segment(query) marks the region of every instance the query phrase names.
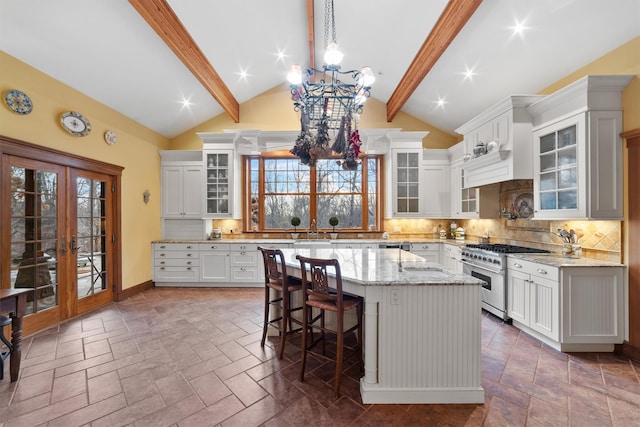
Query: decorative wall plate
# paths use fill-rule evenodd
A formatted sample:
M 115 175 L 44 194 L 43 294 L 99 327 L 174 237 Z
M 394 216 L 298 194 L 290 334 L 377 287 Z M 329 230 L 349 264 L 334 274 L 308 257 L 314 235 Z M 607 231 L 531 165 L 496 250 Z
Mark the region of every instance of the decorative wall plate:
M 533 194 L 529 193 L 525 193 L 520 195 L 515 199 L 514 204 L 514 208 L 517 213 L 517 216 L 522 219 L 526 219 L 532 216 L 534 212 L 533 198 Z
M 5 92 L 4 101 L 8 108 L 14 112 L 23 115 L 29 114 L 33 110 L 33 105 L 31 100 L 28 95 L 21 91 L 12 89 Z
M 71 134 L 75 136 L 84 136 L 88 135 L 91 131 L 91 126 L 89 121 L 81 114 L 76 112 L 71 111 L 63 113 L 60 117 L 61 126 Z
M 105 132 L 104 137 L 105 140 L 107 144 L 112 145 L 116 143 L 117 141 L 117 137 L 115 133 L 109 130 Z

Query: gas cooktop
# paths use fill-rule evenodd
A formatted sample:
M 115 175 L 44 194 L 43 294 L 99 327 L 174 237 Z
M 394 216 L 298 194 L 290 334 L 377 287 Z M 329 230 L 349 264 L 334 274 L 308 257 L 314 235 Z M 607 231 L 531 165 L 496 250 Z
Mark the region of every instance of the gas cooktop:
M 496 253 L 503 253 L 507 254 L 512 253 L 551 253 L 548 250 L 526 247 L 512 245 L 500 244 L 468 244 L 465 248 L 478 249 Z

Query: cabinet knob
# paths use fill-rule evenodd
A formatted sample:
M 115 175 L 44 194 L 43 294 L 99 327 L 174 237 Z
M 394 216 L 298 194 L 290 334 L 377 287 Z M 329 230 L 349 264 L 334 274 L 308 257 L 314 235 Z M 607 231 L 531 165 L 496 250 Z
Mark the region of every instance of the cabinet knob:
M 160 267 L 160 270 L 165 270 L 165 268 L 164 267 Z
M 191 267 L 187 267 L 187 270 L 191 271 L 189 270 L 193 269 Z
M 218 247 L 216 246 L 211 246 L 211 249 L 215 249 Z
M 192 247 L 193 246 L 189 245 L 188 244 L 187 249 L 191 249 Z
M 240 253 L 241 255 L 245 255 L 247 253 L 245 251 L 241 251 Z
M 246 246 L 242 245 L 241 247 L 240 245 L 240 249 L 246 249 Z
M 522 265 L 518 263 L 514 263 L 514 267 L 518 268 L 522 268 Z
M 541 274 L 547 274 L 547 271 L 543 269 L 537 269 L 537 272 Z
M 163 265 L 166 263 L 163 261 L 161 261 L 160 264 Z
M 163 253 L 161 253 L 160 256 L 163 257 L 166 255 Z
M 163 245 L 159 247 L 162 249 L 165 249 L 166 247 L 167 246 Z
M 247 270 L 243 267 L 242 266 L 240 270 L 243 271 Z
M 189 261 L 188 260 L 187 265 L 191 265 L 192 263 L 193 262 Z
M 185 256 L 190 257 L 193 255 L 190 253 L 189 253 Z

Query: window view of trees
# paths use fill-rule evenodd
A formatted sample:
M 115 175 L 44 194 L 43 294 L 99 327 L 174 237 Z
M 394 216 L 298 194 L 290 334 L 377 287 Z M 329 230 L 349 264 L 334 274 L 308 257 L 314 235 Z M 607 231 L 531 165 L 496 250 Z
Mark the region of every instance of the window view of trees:
M 299 160 L 291 157 L 251 157 L 247 163 L 248 167 L 250 207 L 251 228 L 257 231 L 262 223 L 262 230 L 291 228 L 290 220 L 294 215 L 301 219 L 300 228 L 304 229 L 309 227 L 311 220 L 315 219 L 319 228 L 332 228 L 327 220 L 334 215 L 338 218 L 341 229 L 363 230 L 376 225 L 377 218 L 378 194 L 377 187 L 378 181 L 379 159 L 375 157 L 367 158 L 357 170 L 345 170 L 333 159 L 321 159 L 312 167 L 300 164 Z

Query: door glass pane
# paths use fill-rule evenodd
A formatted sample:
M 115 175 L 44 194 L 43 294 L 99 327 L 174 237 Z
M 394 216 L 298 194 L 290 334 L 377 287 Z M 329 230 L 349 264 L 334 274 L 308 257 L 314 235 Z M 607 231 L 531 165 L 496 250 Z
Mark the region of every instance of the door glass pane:
M 556 175 L 555 171 L 550 173 L 544 173 L 540 175 L 540 189 L 543 191 L 552 190 L 557 188 L 556 183 Z
M 553 152 L 540 156 L 540 169 L 543 173 L 545 171 L 554 170 L 556 167 L 556 157 L 555 152 Z
M 558 209 L 577 209 L 577 190 L 569 190 L 565 191 L 558 191 Z
M 107 290 L 106 269 L 106 255 L 105 248 L 106 232 L 104 224 L 106 224 L 106 182 L 79 176 L 76 180 L 77 208 L 77 236 L 73 236 L 75 249 L 77 272 L 77 284 L 78 298 L 83 298 Z
M 541 193 L 540 195 L 541 205 L 541 209 L 548 210 L 552 210 L 556 209 L 556 193 L 554 192 L 549 192 L 545 193 Z
M 565 169 L 558 171 L 558 186 L 560 189 L 571 188 L 575 188 L 577 185 L 577 171 L 575 167 L 571 168 Z
M 36 170 L 18 166 L 11 166 L 11 191 L 10 195 L 11 209 L 11 243 L 10 284 L 11 288 L 28 288 L 33 290 L 27 296 L 27 314 L 35 313 L 57 305 L 57 273 L 58 265 L 56 257 L 58 244 L 57 238 L 58 196 L 58 174 L 50 172 Z
M 540 137 L 540 154 L 542 154 L 555 150 L 555 133 L 551 134 Z

